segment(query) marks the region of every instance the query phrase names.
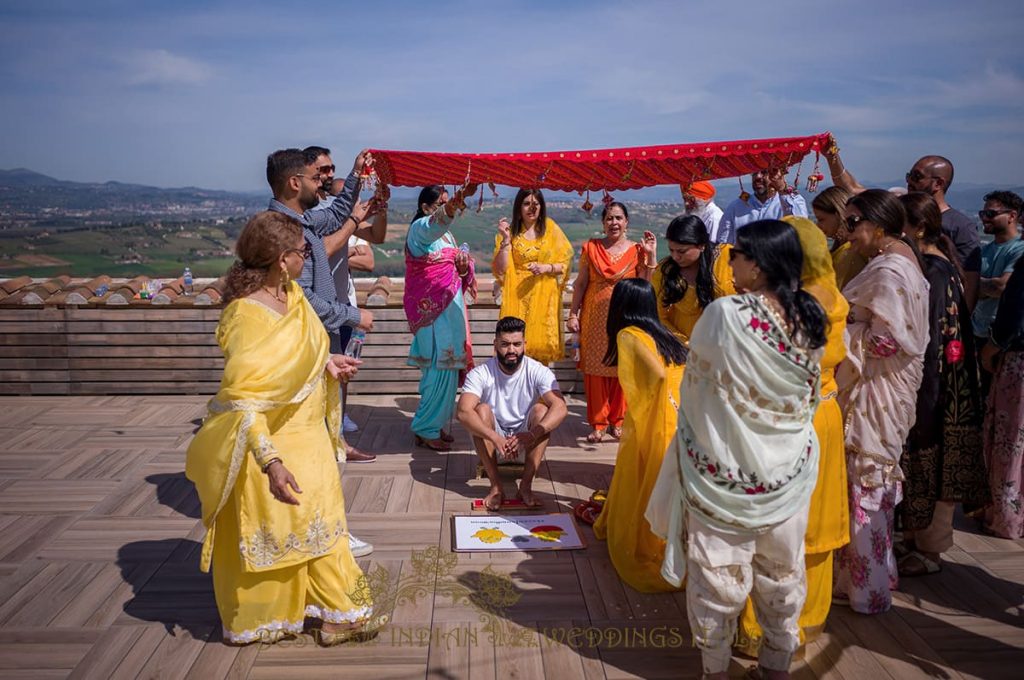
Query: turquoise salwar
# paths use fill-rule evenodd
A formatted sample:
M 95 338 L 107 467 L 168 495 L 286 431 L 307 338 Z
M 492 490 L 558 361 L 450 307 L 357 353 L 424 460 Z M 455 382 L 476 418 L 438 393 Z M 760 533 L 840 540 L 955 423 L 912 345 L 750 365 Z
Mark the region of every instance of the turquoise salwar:
M 415 331 L 407 363 L 421 369 L 420 391 L 421 399 L 411 426 L 414 433 L 425 439 L 437 439 L 442 429 L 448 427 L 454 412 L 459 373 L 467 367 L 466 345 L 467 331 L 465 305 L 461 284 L 453 299 L 432 323 Z M 412 222 L 405 242 L 412 257 L 430 256 L 447 248 L 457 248 L 454 237 L 440 220 L 432 222 L 428 216 Z

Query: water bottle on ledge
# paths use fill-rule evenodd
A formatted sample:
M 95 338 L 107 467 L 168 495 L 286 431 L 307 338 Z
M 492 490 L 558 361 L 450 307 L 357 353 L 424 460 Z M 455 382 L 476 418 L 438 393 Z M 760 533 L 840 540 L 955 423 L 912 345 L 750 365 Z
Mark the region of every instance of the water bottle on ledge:
M 347 356 L 357 359 L 361 358 L 361 352 L 366 336 L 366 332 L 363 330 L 358 328 L 353 330 L 352 334 L 345 349 L 344 354 Z
M 194 282 L 192 273 L 190 267 L 185 267 L 183 275 L 183 296 L 191 296 L 194 291 Z

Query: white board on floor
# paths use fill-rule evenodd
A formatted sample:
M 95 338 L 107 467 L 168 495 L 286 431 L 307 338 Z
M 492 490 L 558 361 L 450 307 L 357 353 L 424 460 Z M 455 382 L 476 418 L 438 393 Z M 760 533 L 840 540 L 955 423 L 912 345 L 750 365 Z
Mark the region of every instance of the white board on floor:
M 458 515 L 452 517 L 452 549 L 457 552 L 528 551 L 543 550 L 562 550 L 583 549 L 585 545 L 572 515 L 563 513 L 554 513 L 541 515 Z

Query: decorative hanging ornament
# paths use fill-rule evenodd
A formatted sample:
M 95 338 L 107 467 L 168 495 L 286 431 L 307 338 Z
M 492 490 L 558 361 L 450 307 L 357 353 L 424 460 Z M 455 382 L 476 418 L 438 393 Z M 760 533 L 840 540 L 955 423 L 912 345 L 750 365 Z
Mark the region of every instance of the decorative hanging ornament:
M 817 191 L 819 183 L 824 180 L 824 176 L 820 169 L 820 152 L 816 151 L 816 156 L 814 170 L 808 177 L 806 187 L 807 191 L 812 193 Z
M 485 191 L 482 185 L 479 190 L 480 192 L 478 204 L 476 211 L 478 213 L 482 212 L 484 204 Z
M 742 176 L 739 176 L 738 179 L 741 191 L 739 195 L 740 200 L 745 203 L 749 201 L 750 195 L 744 188 Z
M 606 208 L 614 201 L 614 197 L 605 189 L 603 192 L 602 202 Z
M 594 206 L 590 199 L 590 193 L 589 188 L 586 192 L 586 198 L 584 202 L 581 207 L 587 214 L 589 216 L 591 215 L 593 210 Z
M 378 176 L 373 166 L 373 159 L 371 155 L 364 164 L 361 170 L 359 179 L 361 191 L 364 190 L 376 195 L 380 184 Z

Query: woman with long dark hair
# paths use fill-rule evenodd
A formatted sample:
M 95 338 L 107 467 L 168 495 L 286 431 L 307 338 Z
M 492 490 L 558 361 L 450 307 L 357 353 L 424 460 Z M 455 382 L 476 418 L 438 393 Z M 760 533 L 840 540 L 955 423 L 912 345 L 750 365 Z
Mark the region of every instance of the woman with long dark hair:
M 562 322 L 562 295 L 570 274 L 573 255 L 572 245 L 554 220 L 548 218 L 543 193 L 538 189 L 520 189 L 513 203 L 513 215 L 511 224 L 503 217 L 498 225 L 492 268 L 496 280 L 501 281 L 502 298 L 499 319 L 510 316 L 523 319 L 526 323 L 525 347 L 527 355 L 546 365 L 560 359 L 565 355 Z
M 444 427 L 452 420 L 460 372 L 473 367 L 464 293 L 476 291 L 476 283 L 472 258 L 460 248 L 448 227 L 460 209 L 465 207 L 464 197 L 472 194 L 476 188 L 473 184 L 457 191 L 451 201 L 442 185 L 426 186 L 420 192 L 417 212 L 405 237 L 406 281 L 403 303 L 413 337 L 407 364 L 420 368 L 422 373 L 419 388 L 421 399 L 411 425 L 416 445 L 438 451 L 448 451 L 454 438 Z
M 668 541 L 661 575 L 678 588 L 686 577 L 689 624 L 702 655 L 704 677 L 726 678 L 738 619 L 748 595 L 752 594 L 757 620 L 765 634 L 758 661 L 762 669 L 786 672 L 800 640 L 799 617 L 805 596 L 804 543 L 810 497 L 816 484 L 819 442 L 812 423 L 819 400 L 820 359 L 828 330 L 826 312 L 801 283 L 803 255 L 795 228 L 778 220 L 761 220 L 740 228 L 731 256 L 737 295 L 714 300 L 704 311 L 693 332 L 681 393 L 677 432 L 664 460 L 646 515 L 654 532 Z
M 675 432 L 679 388 L 686 352 L 682 343 L 660 322 L 653 289 L 650 283 L 640 278 L 627 278 L 617 283 L 613 291 L 606 327 L 608 347 L 604 360 L 607 365 L 616 366 L 626 405 L 623 430 L 610 489 L 594 528 L 596 537 L 607 541 L 610 558 L 621 579 L 641 593 L 676 589 L 660 576 L 666 541 L 651 533 L 644 514 L 667 447 Z
M 633 242 L 627 238 L 628 212 L 624 204 L 614 201 L 605 205 L 601 215 L 605 237 L 588 240 L 582 247 L 578 274 L 574 284 L 573 297 L 567 323 L 568 331 L 580 334 L 580 360 L 578 366 L 584 375 L 584 388 L 587 404 L 587 418 L 592 430 L 586 440 L 591 443 L 601 442 L 608 431 L 613 437 L 620 437 L 625 405 L 615 366 L 607 366 L 603 361 L 608 349 L 606 327 L 612 290 L 619 280 L 635 277 L 648 279 L 656 266 L 656 236 L 645 230 L 641 244 Z
M 847 464 L 851 511 L 851 541 L 838 555 L 834 601 L 846 601 L 858 613 L 878 613 L 890 609 L 892 591 L 898 584 L 897 566 L 892 548 L 894 509 L 900 499 L 903 476 L 900 460 L 907 437 L 916 419 L 916 401 L 922 378 L 924 355 L 929 341 L 928 290 L 915 247 L 903 234 L 907 215 L 900 200 L 888 191 L 872 188 L 849 199 L 845 216 L 851 247 L 869 259 L 867 266 L 842 289 L 851 307 L 847 329 L 847 357 L 838 369 L 839 402 L 844 414 Z
M 916 418 L 901 460 L 901 468 L 906 478 L 903 487 L 903 500 L 900 505 L 904 543 L 899 549 L 898 571 L 901 576 L 913 576 L 940 571 L 940 555 L 953 545 L 953 517 L 956 503 L 961 501 L 973 509 L 988 503 L 989 495 L 981 444 L 982 403 L 970 313 L 964 298 L 963 276 L 953 242 L 943 233 L 940 208 L 930 195 L 918 191 L 899 197 L 907 214 L 906 233 L 915 239 L 925 265 L 924 273 L 929 285 L 929 340 L 924 356 L 922 383 L 917 393 Z
M 821 359 L 821 398 L 814 416 L 814 428 L 819 440 L 819 459 L 817 479 L 810 502 L 807 528 L 804 540 L 807 590 L 807 595 L 799 620 L 804 645 L 814 641 L 822 632 L 831 607 L 833 584 L 834 551 L 849 542 L 849 508 L 842 412 L 837 402 L 836 367 L 846 356 L 844 337 L 849 306 L 837 287 L 832 258 L 822 229 L 805 217 L 787 216 L 782 219 L 797 231 L 803 254 L 801 284 L 825 309 L 829 325 L 828 335 Z M 757 656 L 763 639 L 761 628 L 757 624 L 753 604 L 749 599 L 741 618 L 736 647 L 751 656 Z
M 722 268 L 714 266 L 719 252 L 709 240 L 705 224 L 699 217 L 692 215 L 683 215 L 672 220 L 667 228 L 665 236 L 670 254 L 660 262 L 652 277 L 652 284 L 656 293 L 658 314 L 663 324 L 685 343 L 688 339 L 703 310 L 716 298 L 736 293 L 731 281 L 715 277 Z

